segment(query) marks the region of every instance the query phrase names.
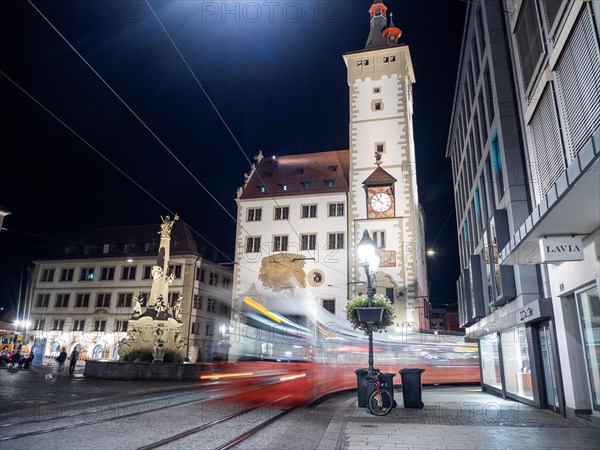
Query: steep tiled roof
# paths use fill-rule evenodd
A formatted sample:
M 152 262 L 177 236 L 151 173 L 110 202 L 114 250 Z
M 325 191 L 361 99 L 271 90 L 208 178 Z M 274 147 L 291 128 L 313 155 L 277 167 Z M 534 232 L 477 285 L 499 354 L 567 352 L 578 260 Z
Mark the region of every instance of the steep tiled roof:
M 266 157 L 261 160 L 246 186 L 241 196 L 242 199 L 253 199 L 297 195 L 308 195 L 312 194 L 345 192 L 349 190 L 348 180 L 349 176 L 349 150 L 344 150 L 275 157 Z

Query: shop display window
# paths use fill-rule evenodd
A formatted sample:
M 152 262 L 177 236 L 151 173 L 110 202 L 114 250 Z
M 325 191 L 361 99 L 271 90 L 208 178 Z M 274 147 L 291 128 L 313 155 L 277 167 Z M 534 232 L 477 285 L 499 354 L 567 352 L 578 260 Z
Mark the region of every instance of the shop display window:
M 531 370 L 526 328 L 521 326 L 501 333 L 501 341 L 506 392 L 528 399 L 534 400 L 533 393 L 533 382 Z
M 595 286 L 577 294 L 577 299 L 585 354 L 591 389 L 593 405 L 594 410 L 600 411 L 600 303 L 598 286 Z
M 491 334 L 481 338 L 479 342 L 480 348 L 480 359 L 482 370 L 482 380 L 485 385 L 502 390 L 501 374 L 501 370 L 498 345 L 498 334 Z

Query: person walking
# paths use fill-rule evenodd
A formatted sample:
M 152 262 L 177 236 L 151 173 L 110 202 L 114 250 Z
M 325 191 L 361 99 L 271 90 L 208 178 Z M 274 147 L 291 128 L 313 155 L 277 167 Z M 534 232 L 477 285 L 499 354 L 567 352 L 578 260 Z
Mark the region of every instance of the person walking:
M 67 358 L 67 354 L 64 347 L 63 346 L 59 355 L 56 359 L 58 363 L 58 374 L 62 374 L 64 369 L 64 365 Z
M 70 360 L 69 373 L 73 374 L 75 369 L 79 354 L 79 347 L 77 344 L 73 349 L 70 356 Z

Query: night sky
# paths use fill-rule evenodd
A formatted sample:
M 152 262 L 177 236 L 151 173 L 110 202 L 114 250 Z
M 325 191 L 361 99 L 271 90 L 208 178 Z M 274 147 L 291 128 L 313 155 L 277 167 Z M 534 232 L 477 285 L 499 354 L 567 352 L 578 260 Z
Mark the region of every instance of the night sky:
M 222 122 L 145 1 L 31 0 L 41 12 L 132 109 L 181 162 L 181 166 L 37 12 L 28 0 L 10 0 L 0 3 L 2 143 L 0 154 L 0 204 L 13 213 L 4 219 L 0 240 L 0 307 L 16 304 L 21 270 L 34 259 L 54 254 L 68 242 L 98 227 L 158 223 L 168 209 L 179 214 L 186 223 L 209 236 L 223 253 L 233 256 L 235 223 L 222 208 L 236 216 L 235 193 L 259 149 L 267 156 L 348 149 L 348 88 L 343 53 L 363 49 L 369 32 L 369 0 L 305 1 L 149 1 L 221 116 Z M 445 153 L 466 5 L 462 0 L 386 0 L 403 35 L 400 41 L 409 45 L 416 77 L 414 122 L 419 196 L 427 217 L 427 244 L 438 252 L 428 265 L 432 303 L 450 303 L 455 297 L 455 281 L 459 273 L 450 162 Z M 159 201 L 164 207 L 133 183 L 14 85 L 9 77 Z

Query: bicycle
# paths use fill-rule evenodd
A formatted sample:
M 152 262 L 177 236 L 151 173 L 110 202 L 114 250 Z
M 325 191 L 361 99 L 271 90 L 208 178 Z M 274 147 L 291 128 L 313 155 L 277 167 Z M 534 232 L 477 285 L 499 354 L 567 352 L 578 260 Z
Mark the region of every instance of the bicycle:
M 368 403 L 368 407 L 371 413 L 378 416 L 384 416 L 388 414 L 395 405 L 395 401 L 393 400 L 392 396 L 388 391 L 381 388 L 382 382 L 382 373 L 377 369 L 375 369 L 374 377 L 367 377 L 367 380 L 375 382 L 375 389 L 369 397 Z

